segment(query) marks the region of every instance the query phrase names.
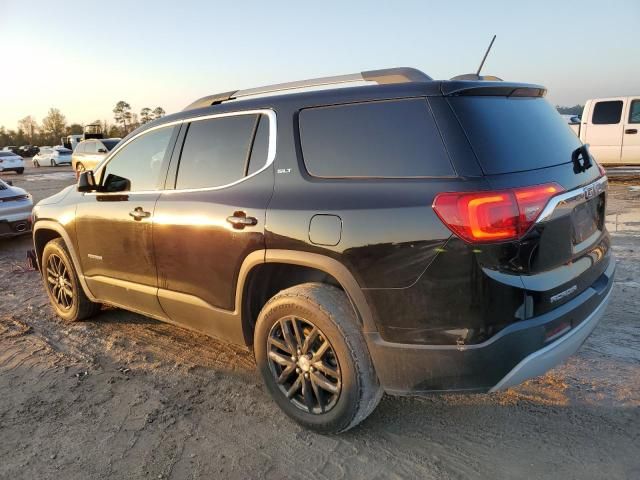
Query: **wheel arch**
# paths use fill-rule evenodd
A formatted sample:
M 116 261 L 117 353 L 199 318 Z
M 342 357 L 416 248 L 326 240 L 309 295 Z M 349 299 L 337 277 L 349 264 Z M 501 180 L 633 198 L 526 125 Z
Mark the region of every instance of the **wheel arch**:
M 73 265 L 83 290 L 88 298 L 93 301 L 98 301 L 91 292 L 87 285 L 82 271 L 80 262 L 70 237 L 68 233 L 60 223 L 52 220 L 37 220 L 33 227 L 33 234 L 34 246 L 38 263 L 41 267 L 42 254 L 45 246 L 48 242 L 56 238 L 62 238 L 73 263 Z
M 236 295 L 236 310 L 242 313 L 241 317 L 243 333 L 246 342 L 249 346 L 253 341 L 253 329 L 260 309 L 268 299 L 262 298 L 266 292 L 273 293 L 262 282 L 266 279 L 271 279 L 270 275 L 264 276 L 265 273 L 273 273 L 274 267 L 280 266 L 291 273 L 295 272 L 295 277 L 301 281 L 287 282 L 283 283 L 284 288 L 308 281 L 323 281 L 341 288 L 347 296 L 354 310 L 363 332 L 377 332 L 372 316 L 371 310 L 359 285 L 349 270 L 337 260 L 324 255 L 308 252 L 275 249 L 260 252 L 262 258 L 258 259 L 255 251 L 246 259 L 241 270 Z M 257 304 L 252 296 L 258 294 Z M 261 287 L 259 291 L 255 290 L 256 286 Z

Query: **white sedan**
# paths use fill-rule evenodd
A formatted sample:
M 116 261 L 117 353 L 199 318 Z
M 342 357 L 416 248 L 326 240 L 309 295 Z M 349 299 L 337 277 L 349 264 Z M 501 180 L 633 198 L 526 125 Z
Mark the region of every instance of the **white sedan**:
M 23 174 L 25 166 L 23 158 L 16 154 L 10 151 L 0 151 L 0 172 L 14 171 L 18 174 Z
M 71 157 L 72 151 L 63 147 L 41 147 L 38 154 L 33 157 L 32 162 L 35 167 L 46 166 L 51 166 L 53 167 L 61 165 L 71 165 Z

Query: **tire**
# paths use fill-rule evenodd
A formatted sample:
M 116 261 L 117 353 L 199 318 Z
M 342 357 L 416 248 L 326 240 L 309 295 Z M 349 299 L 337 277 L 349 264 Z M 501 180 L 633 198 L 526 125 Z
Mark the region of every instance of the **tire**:
M 76 171 L 78 175 L 82 172 L 86 170 L 85 169 L 84 165 L 80 162 L 78 162 L 75 167 L 75 171 Z
M 64 242 L 60 237 L 47 243 L 43 251 L 41 266 L 44 286 L 54 310 L 58 316 L 67 321 L 77 321 L 92 317 L 99 312 L 101 305 L 93 302 L 86 296 L 79 282 L 78 277 Z M 59 277 L 65 278 L 58 284 Z M 66 288 L 59 287 L 64 283 Z
M 39 162 L 36 160 L 34 160 L 33 163 L 36 168 L 39 168 L 40 166 Z
M 16 170 L 16 173 L 20 175 L 24 173 L 24 168 L 20 168 Z
M 57 165 L 57 164 L 54 159 L 51 159 L 50 164 L 51 167 L 56 167 Z
M 330 285 L 319 283 L 307 283 L 283 290 L 270 299 L 260 312 L 254 333 L 254 352 L 258 369 L 272 397 L 284 413 L 303 426 L 321 433 L 339 433 L 352 428 L 370 415 L 380 401 L 383 391 L 379 384 L 364 338 L 357 323 L 352 305 L 343 291 Z M 300 337 L 315 338 L 306 349 L 307 342 L 299 341 L 293 326 L 297 326 Z M 316 358 L 324 348 L 327 340 L 329 344 L 321 358 Z M 287 356 L 295 348 L 293 344 L 304 348 Z M 328 381 L 332 389 L 325 389 Z

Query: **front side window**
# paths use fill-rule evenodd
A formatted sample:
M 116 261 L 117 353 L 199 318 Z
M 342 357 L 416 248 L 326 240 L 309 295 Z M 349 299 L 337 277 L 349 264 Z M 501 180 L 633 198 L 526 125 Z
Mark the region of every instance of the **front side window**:
M 117 152 L 104 167 L 102 175 L 103 187 L 104 191 L 135 191 L 156 190 L 159 186 L 163 162 L 167 153 L 174 128 L 170 127 L 164 127 L 144 134 L 134 139 Z
M 227 185 L 240 179 L 246 175 L 251 146 L 258 126 L 259 115 L 251 114 L 245 114 L 190 122 L 180 157 L 180 162 L 177 174 L 176 189 L 182 189 L 216 187 Z
M 619 124 L 622 115 L 623 103 L 622 101 L 617 100 L 615 101 L 607 101 L 597 102 L 595 105 L 592 120 L 592 124 Z
M 640 100 L 634 100 L 631 102 L 629 118 L 629 123 L 640 123 Z

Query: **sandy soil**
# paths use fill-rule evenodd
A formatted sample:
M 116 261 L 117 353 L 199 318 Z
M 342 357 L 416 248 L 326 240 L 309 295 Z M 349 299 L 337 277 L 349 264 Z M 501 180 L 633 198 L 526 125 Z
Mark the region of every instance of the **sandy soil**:
M 305 431 L 286 418 L 269 398 L 255 372 L 251 353 L 197 334 L 119 310 L 106 310 L 95 320 L 67 325 L 52 315 L 37 272 L 24 272 L 21 268 L 30 237 L 0 241 L 0 478 L 175 478 L 291 478 L 320 479 L 359 478 L 564 478 L 640 478 L 640 188 L 627 183 L 612 186 L 609 218 L 619 265 L 613 297 L 603 320 L 579 352 L 565 364 L 542 377 L 503 393 L 487 395 L 444 395 L 421 398 L 384 398 L 375 413 L 358 428 L 339 436 L 322 436 Z M 38 201 L 73 181 L 66 169 L 41 169 L 12 179 L 32 192 Z

